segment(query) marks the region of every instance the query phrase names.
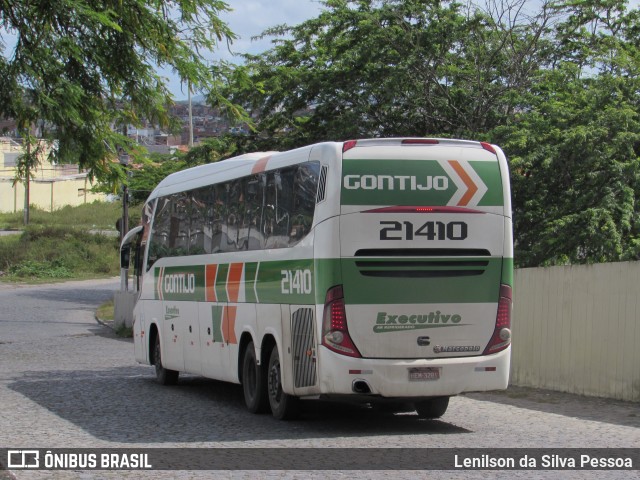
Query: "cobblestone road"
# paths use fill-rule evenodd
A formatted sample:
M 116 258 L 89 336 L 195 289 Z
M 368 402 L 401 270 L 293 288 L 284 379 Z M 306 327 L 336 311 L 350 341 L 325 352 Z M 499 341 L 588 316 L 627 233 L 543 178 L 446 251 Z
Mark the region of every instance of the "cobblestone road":
M 0 448 L 225 447 L 323 447 L 332 448 L 363 447 L 393 448 L 438 447 L 622 448 L 640 446 L 640 408 L 635 404 L 516 388 L 500 393 L 470 394 L 453 398 L 445 416 L 440 421 L 421 421 L 413 414 L 387 415 L 367 409 L 306 402 L 302 420 L 294 422 L 278 422 L 268 415 L 250 415 L 243 406 L 241 387 L 196 377 L 185 377 L 177 387 L 162 387 L 153 380 L 153 367 L 136 365 L 131 341 L 117 338 L 108 328 L 94 322 L 94 308 L 111 297 L 119 282 L 103 280 L 40 286 L 17 287 L 0 284 L 0 434 Z M 629 472 L 549 472 L 541 471 L 483 472 L 370 472 L 282 472 L 71 472 L 15 471 L 15 478 L 76 478 L 164 478 L 438 478 L 604 478 L 630 478 Z M 6 472 L 0 472 L 0 479 L 12 477 Z

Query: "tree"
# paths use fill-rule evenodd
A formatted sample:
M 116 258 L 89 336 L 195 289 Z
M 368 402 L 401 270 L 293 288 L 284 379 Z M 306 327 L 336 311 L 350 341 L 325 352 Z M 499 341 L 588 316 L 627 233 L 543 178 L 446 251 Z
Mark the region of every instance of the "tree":
M 547 2 L 526 2 L 522 0 L 490 0 L 464 6 L 455 2 L 432 0 L 325 0 L 322 14 L 297 26 L 274 27 L 265 33 L 277 37 L 273 48 L 259 56 L 247 56 L 245 65 L 226 75 L 227 94 L 257 116 L 256 132 L 243 144 L 261 150 L 290 148 L 318 141 L 381 136 L 446 136 L 492 141 L 504 147 L 511 164 L 516 262 L 520 266 L 599 262 L 640 258 L 639 184 L 640 122 L 640 50 L 636 42 L 640 31 L 640 9 L 628 10 L 624 0 L 574 0 Z
M 184 160 L 184 155 L 163 155 L 153 154 L 150 158 L 144 159 L 138 156 L 136 163 L 141 166 L 131 171 L 128 184 L 133 203 L 143 203 L 148 197 L 153 190 L 164 178 L 170 174 L 181 170 L 187 168 L 187 164 Z
M 255 114 L 258 120 L 255 138 L 287 148 L 317 141 L 380 136 L 412 136 L 433 135 L 482 137 L 514 110 L 513 92 L 526 90 L 530 86 L 531 74 L 540 65 L 544 34 L 552 13 L 544 6 L 538 14 L 529 17 L 516 13 L 503 21 L 473 6 L 465 10 L 459 3 L 434 0 L 326 0 L 320 16 L 293 27 L 281 26 L 269 30 L 264 34 L 289 37 L 277 38 L 274 48 L 262 55 L 246 57 L 246 65 L 229 77 L 228 95 Z
M 239 143 L 234 135 L 226 135 L 216 138 L 211 138 L 203 140 L 200 144 L 190 149 L 184 157 L 185 163 L 188 167 L 216 162 L 223 159 L 229 158 L 234 156 L 238 150 Z
M 538 74 L 534 87 L 520 101 L 526 107 L 505 124 L 494 130 L 494 138 L 505 147 L 511 159 L 516 263 L 521 266 L 585 263 L 638 259 L 640 254 L 638 193 L 640 189 L 640 97 L 640 54 L 635 41 L 639 27 L 637 11 L 625 12 L 624 2 L 589 1 L 564 5 L 565 19 L 556 26 L 555 43 L 548 68 Z
M 113 129 L 114 125 L 136 124 L 143 118 L 163 125 L 169 122 L 167 107 L 172 101 L 164 80 L 156 71 L 156 67 L 169 67 L 195 88 L 208 88 L 213 82 L 211 71 L 203 56 L 204 51 L 216 48 L 220 42 L 231 41 L 235 37 L 217 15 L 229 8 L 221 0 L 106 0 L 99 2 L 84 0 L 62 0 L 53 2 L 34 0 L 5 0 L 0 3 L 0 40 L 8 33 L 17 36 L 15 46 L 9 54 L 0 57 L 0 115 L 16 119 L 20 136 L 27 136 L 33 121 L 38 120 L 44 125 L 42 136 L 53 141 L 52 155 L 60 162 L 75 163 L 102 178 L 123 177 L 117 165 L 110 161 L 118 148 L 127 146 L 127 138 Z M 19 180 L 28 177 L 29 168 L 18 169 Z M 18 161 L 33 163 L 33 156 L 27 155 Z

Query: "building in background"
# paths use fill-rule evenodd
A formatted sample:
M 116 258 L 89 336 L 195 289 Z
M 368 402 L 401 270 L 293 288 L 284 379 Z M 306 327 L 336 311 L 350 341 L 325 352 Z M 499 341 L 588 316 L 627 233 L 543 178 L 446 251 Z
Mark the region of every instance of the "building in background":
M 55 165 L 50 163 L 47 158 L 42 158 L 41 165 L 33 171 L 33 176 L 30 182 L 30 204 L 47 211 L 52 211 L 68 205 L 75 206 L 89 202 L 107 199 L 104 194 L 91 192 L 93 184 L 86 171 L 80 171 L 77 165 Z M 17 183 L 13 185 L 18 157 L 23 153 L 23 147 L 20 139 L 5 137 L 0 137 L 0 213 L 11 213 L 23 210 L 25 189 L 23 183 Z
M 30 184 L 30 204 L 47 211 L 51 211 L 69 205 L 78 205 L 96 200 L 107 200 L 106 195 L 92 192 L 93 184 L 85 171 L 80 171 L 77 165 L 53 165 L 43 156 L 40 166 L 33 172 L 34 176 Z M 16 132 L 15 122 L 11 119 L 0 118 L 0 131 L 6 137 L 0 137 L 0 213 L 10 213 L 24 210 L 24 183 L 13 185 L 17 160 L 23 151 L 21 139 L 15 138 Z M 146 148 L 149 153 L 174 154 L 177 150 L 188 151 L 189 132 L 190 128 L 188 106 L 187 102 L 177 102 L 171 107 L 170 112 L 182 126 L 181 130 L 173 134 L 162 130 L 151 122 L 143 119 L 139 127 L 127 126 L 127 136 L 137 144 Z M 244 135 L 250 133 L 246 124 L 233 125 L 220 111 L 205 104 L 203 99 L 195 98 L 192 107 L 194 141 L 196 145 L 204 139 L 218 137 L 225 134 Z M 38 135 L 38 131 L 34 127 L 31 134 Z

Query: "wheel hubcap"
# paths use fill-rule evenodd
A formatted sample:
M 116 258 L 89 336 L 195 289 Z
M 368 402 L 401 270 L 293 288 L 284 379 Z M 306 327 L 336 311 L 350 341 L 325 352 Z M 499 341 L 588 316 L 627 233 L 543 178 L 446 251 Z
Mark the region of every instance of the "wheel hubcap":
M 281 394 L 280 369 L 279 362 L 274 362 L 269 371 L 269 379 L 268 383 L 269 395 L 276 403 L 280 403 Z
M 156 369 L 158 369 L 162 367 L 161 362 L 161 358 L 160 345 L 158 341 L 154 352 L 154 357 Z

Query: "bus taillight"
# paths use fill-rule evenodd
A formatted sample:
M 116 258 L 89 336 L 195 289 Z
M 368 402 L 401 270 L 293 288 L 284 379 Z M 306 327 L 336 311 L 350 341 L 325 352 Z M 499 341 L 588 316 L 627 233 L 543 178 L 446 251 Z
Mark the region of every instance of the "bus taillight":
M 512 299 L 512 290 L 510 286 L 504 284 L 500 286 L 500 295 L 494 332 L 491 339 L 484 352 L 483 355 L 493 354 L 501 351 L 507 348 L 511 342 L 511 321 Z
M 324 308 L 323 317 L 322 340 L 322 345 L 335 352 L 344 355 L 360 358 L 361 356 L 350 337 L 347 325 L 346 313 L 342 286 L 340 285 L 331 288 L 327 291 Z

